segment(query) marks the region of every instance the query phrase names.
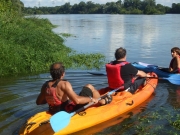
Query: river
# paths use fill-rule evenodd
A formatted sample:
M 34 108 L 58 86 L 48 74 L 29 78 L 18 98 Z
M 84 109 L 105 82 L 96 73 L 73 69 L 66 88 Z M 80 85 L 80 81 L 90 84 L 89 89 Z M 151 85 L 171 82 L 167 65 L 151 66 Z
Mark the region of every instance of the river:
M 130 62 L 137 62 L 139 61 L 154 64 L 163 67 L 167 67 L 171 59 L 170 49 L 175 46 L 179 46 L 180 42 L 180 15 L 176 14 L 174 15 L 170 14 L 166 15 L 95 15 L 36 15 L 39 17 L 48 19 L 58 27 L 53 29 L 53 31 L 58 34 L 63 33 L 68 33 L 73 35 L 72 37 L 66 38 L 64 44 L 72 48 L 80 53 L 103 53 L 106 57 L 106 61 L 108 62 L 114 59 L 114 52 L 117 47 L 124 47 L 127 51 L 127 60 Z M 106 134 L 121 134 L 125 135 L 140 134 L 171 134 L 178 134 L 180 131 L 169 124 L 169 120 L 176 120 L 177 116 L 180 112 L 180 86 L 174 85 L 165 80 L 159 80 L 159 82 L 155 92 L 151 98 L 140 106 L 130 112 L 133 115 L 129 115 L 123 122 L 117 123 L 113 127 L 112 125 L 108 128 L 102 129 L 96 133 L 97 135 Z M 43 111 L 47 109 L 47 105 L 37 106 L 35 103 L 37 96 L 44 81 L 50 79 L 49 73 L 43 73 L 45 74 L 40 74 L 28 76 L 27 75 L 15 77 L 11 76 L 0 79 L 0 135 L 17 135 L 19 129 L 26 120 L 38 112 Z M 93 84 L 98 89 L 107 86 L 107 80 L 105 76 L 93 76 L 87 73 L 87 70 L 74 70 L 68 69 L 65 78 L 71 82 L 75 91 L 78 93 L 83 85 L 89 83 Z M 102 67 L 100 71 L 104 71 L 104 67 Z M 147 117 L 146 120 L 142 118 Z M 154 116 L 153 118 L 150 114 Z

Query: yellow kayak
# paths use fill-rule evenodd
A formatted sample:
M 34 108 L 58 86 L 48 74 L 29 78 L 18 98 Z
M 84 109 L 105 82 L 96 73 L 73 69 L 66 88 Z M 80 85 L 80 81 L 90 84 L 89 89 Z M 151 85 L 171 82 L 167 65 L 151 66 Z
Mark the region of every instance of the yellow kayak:
M 97 125 L 112 119 L 123 114 L 124 113 L 129 111 L 136 107 L 148 99 L 152 94 L 157 86 L 158 80 L 157 78 L 150 78 L 147 83 L 144 87 L 138 89 L 136 93 L 132 95 L 131 93 L 123 91 L 124 92 L 119 92 L 115 95 L 112 98 L 112 102 L 109 104 L 102 106 L 93 106 L 86 109 L 86 110 L 74 115 L 70 119 L 69 123 L 62 129 L 57 132 L 54 132 L 49 121 L 51 117 L 54 117 L 47 111 L 41 112 L 36 114 L 27 120 L 26 124 L 24 124 L 21 128 L 19 132 L 19 135 L 65 135 L 74 133 Z M 61 124 L 63 124 L 63 121 L 58 121 L 58 118 L 57 121 Z

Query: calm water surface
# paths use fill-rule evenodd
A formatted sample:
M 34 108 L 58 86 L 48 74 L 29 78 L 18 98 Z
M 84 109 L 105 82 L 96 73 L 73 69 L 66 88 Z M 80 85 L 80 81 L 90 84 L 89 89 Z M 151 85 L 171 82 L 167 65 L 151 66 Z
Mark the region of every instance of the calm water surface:
M 81 53 L 102 53 L 106 56 L 106 60 L 109 61 L 114 59 L 114 52 L 116 48 L 123 47 L 127 49 L 127 60 L 130 62 L 136 62 L 138 61 L 155 64 L 162 66 L 167 67 L 171 58 L 170 49 L 175 46 L 179 46 L 180 40 L 180 15 L 113 15 L 41 15 L 40 17 L 49 19 L 53 24 L 59 26 L 52 30 L 58 34 L 63 33 L 68 33 L 73 34 L 73 37 L 65 38 L 65 45 L 70 47 Z M 151 98 L 145 103 L 132 111 L 130 116 L 123 122 L 100 131 L 95 134 L 143 134 L 147 132 L 161 134 L 165 134 L 171 130 L 175 133 L 180 133 L 178 130 L 170 126 L 164 117 L 169 116 L 175 116 L 180 113 L 179 109 L 180 107 L 180 86 L 171 84 L 167 81 L 160 80 L 155 92 Z M 22 124 L 31 116 L 39 112 L 47 109 L 47 105 L 37 106 L 35 103 L 37 96 L 44 81 L 50 79 L 49 74 L 47 73 L 31 76 L 9 77 L 0 79 L 0 135 L 17 135 L 17 133 Z M 86 70 L 67 70 L 66 77 L 72 84 L 74 89 L 78 93 L 83 85 L 89 83 L 94 84 L 97 89 L 108 86 L 105 76 L 93 76 L 88 74 Z M 153 113 L 157 113 L 160 119 L 154 120 L 148 118 L 147 127 L 142 132 L 138 132 L 137 122 L 138 124 L 141 118 Z M 102 67 L 101 71 L 104 71 L 104 67 Z M 141 113 L 136 113 L 139 109 Z M 153 122 L 154 127 L 150 126 Z M 123 125 L 129 125 L 124 128 Z

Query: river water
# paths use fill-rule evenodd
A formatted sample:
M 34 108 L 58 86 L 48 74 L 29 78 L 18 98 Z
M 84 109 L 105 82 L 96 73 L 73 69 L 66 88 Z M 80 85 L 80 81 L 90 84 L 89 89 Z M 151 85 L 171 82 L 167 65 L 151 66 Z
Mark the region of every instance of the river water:
M 52 30 L 57 34 L 64 33 L 69 33 L 73 35 L 72 37 L 66 38 L 64 44 L 72 48 L 80 53 L 96 53 L 96 52 L 104 54 L 107 62 L 114 59 L 114 52 L 117 47 L 124 47 L 127 51 L 127 60 L 130 62 L 137 62 L 139 61 L 158 65 L 162 67 L 167 67 L 171 58 L 170 49 L 175 46 L 179 46 L 180 40 L 180 15 L 174 15 L 168 14 L 170 15 L 41 15 L 37 17 L 47 18 L 58 27 Z M 180 86 L 174 85 L 165 80 L 159 80 L 159 82 L 155 92 L 149 100 L 130 112 L 131 114 L 123 121 L 113 126 L 112 125 L 108 128 L 102 129 L 95 134 L 125 134 L 129 135 L 138 134 L 176 134 L 180 133 L 180 131 L 169 123 L 172 121 L 178 120 L 178 115 L 180 112 Z M 41 86 L 46 80 L 50 79 L 49 73 L 35 75 L 14 77 L 12 76 L 0 79 L 0 135 L 17 135 L 19 129 L 24 122 L 31 116 L 39 112 L 47 109 L 47 105 L 38 106 L 34 103 L 40 90 Z M 74 90 L 78 93 L 83 85 L 90 83 L 94 85 L 98 89 L 107 86 L 107 81 L 105 76 L 93 76 L 87 73 L 87 70 L 72 70 L 68 69 L 65 78 L 72 83 Z M 104 65 L 100 70 L 104 72 Z

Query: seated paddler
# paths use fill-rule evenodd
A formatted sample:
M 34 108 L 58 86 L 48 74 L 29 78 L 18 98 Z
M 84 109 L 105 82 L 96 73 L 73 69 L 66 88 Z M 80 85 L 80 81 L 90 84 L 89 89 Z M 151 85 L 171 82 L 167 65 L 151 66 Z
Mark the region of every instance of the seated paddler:
M 46 102 L 49 106 L 49 112 L 53 114 L 59 111 L 62 111 L 71 112 L 76 110 L 91 102 L 94 102 L 95 104 L 104 105 L 111 102 L 111 100 L 109 96 L 105 97 L 102 100 L 98 101 L 98 99 L 100 96 L 99 92 L 90 84 L 88 84 L 84 86 L 79 94 L 79 95 L 75 93 L 70 82 L 66 80 L 63 79 L 65 75 L 65 69 L 64 65 L 60 62 L 56 62 L 58 63 L 53 63 L 50 67 L 50 72 L 52 79 L 48 81 L 45 82 L 42 86 L 41 91 L 37 98 L 36 103 L 37 105 L 46 104 Z
M 148 77 L 150 77 L 150 75 L 142 71 L 137 69 L 130 63 L 126 61 L 126 49 L 125 49 L 121 47 L 117 49 L 116 48 L 115 55 L 115 60 L 110 62 L 111 63 L 106 64 L 106 68 L 107 76 L 109 87 L 111 89 L 115 89 L 121 86 L 122 86 L 121 90 L 125 90 L 133 94 L 134 94 L 139 87 L 139 86 L 144 85 L 145 85 L 147 76 Z

